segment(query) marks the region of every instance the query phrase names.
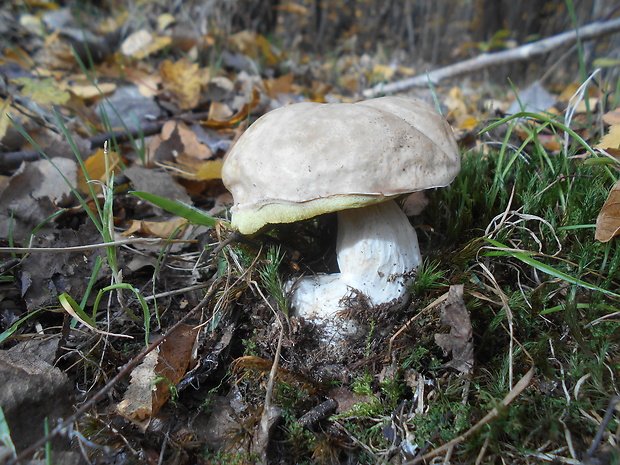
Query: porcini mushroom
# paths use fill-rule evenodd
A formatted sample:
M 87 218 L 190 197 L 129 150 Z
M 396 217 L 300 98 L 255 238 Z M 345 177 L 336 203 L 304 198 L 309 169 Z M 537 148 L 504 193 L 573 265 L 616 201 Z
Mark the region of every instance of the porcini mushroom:
M 222 171 L 222 180 L 233 196 L 232 225 L 243 234 L 253 234 L 268 224 L 289 223 L 337 211 L 338 229 L 336 251 L 340 273 L 302 277 L 291 284 L 291 303 L 298 315 L 325 326 L 325 337 L 330 338 L 344 326 L 336 318 L 345 305 L 343 298 L 353 291 L 363 294 L 371 305 L 404 302 L 411 275 L 420 264 L 420 254 L 415 230 L 394 199 L 399 196 L 421 190 L 448 185 L 460 170 L 459 151 L 451 128 L 433 107 L 419 100 L 394 97 L 384 97 L 351 104 L 299 103 L 273 110 L 260 118 L 244 132 L 226 158 Z M 355 331 L 355 325 L 345 325 L 349 331 Z

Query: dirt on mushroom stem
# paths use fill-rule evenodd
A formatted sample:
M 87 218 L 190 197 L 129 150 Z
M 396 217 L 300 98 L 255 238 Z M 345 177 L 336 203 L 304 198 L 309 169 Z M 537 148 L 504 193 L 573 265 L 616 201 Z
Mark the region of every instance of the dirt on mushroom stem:
M 365 337 L 366 332 L 362 329 L 369 324 L 363 318 L 357 318 L 351 307 L 351 302 L 364 302 L 365 306 L 372 307 L 388 303 L 396 307 L 403 306 L 407 299 L 407 288 L 411 281 L 411 274 L 421 262 L 416 233 L 406 216 L 395 202 L 391 200 L 380 204 L 338 212 L 338 233 L 336 251 L 340 272 L 327 275 L 306 276 L 287 283 L 287 289 L 291 294 L 291 303 L 298 316 L 321 327 L 321 342 L 333 346 L 342 343 L 344 339 Z M 353 318 L 343 318 L 344 314 Z

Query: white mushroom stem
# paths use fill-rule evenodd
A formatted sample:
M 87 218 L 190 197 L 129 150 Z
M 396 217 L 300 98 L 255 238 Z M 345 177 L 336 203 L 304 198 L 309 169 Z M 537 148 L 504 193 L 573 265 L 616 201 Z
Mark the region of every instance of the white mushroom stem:
M 355 209 L 351 209 L 338 212 L 338 231 L 336 251 L 340 272 L 328 275 L 320 275 L 304 277 L 289 285 L 292 289 L 291 303 L 300 317 L 325 325 L 326 339 L 335 335 L 331 332 L 355 332 L 355 324 L 339 322 L 339 313 L 346 308 L 346 302 L 341 300 L 353 291 L 357 291 L 363 294 L 372 306 L 395 301 L 403 302 L 407 291 L 407 285 L 411 283 L 410 273 L 417 268 L 421 260 L 416 234 L 407 217 L 394 201 L 390 200 L 385 202 Z

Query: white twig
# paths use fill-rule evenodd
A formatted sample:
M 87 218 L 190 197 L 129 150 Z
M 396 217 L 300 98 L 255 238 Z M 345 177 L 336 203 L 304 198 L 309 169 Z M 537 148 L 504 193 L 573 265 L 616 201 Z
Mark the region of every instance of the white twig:
M 380 84 L 364 91 L 362 96 L 369 98 L 382 94 L 390 94 L 414 87 L 427 87 L 429 81 L 435 85 L 442 80 L 504 64 L 521 61 L 525 61 L 548 53 L 553 50 L 572 43 L 578 40 L 587 40 L 614 33 L 620 30 L 620 17 L 611 20 L 595 22 L 575 30 L 568 31 L 542 40 L 526 44 L 513 49 L 492 53 L 484 53 L 474 58 L 428 72 L 422 73 L 416 76 L 387 84 Z

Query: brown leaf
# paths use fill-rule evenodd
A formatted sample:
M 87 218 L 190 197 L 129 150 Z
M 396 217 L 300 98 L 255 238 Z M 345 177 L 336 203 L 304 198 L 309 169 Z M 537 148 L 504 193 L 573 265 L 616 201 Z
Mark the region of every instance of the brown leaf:
M 167 139 L 172 136 L 173 132 L 178 132 L 178 136 L 182 145 L 182 148 L 178 155 L 183 155 L 192 159 L 203 160 L 211 158 L 213 154 L 207 145 L 200 142 L 195 132 L 184 123 L 179 121 L 170 121 L 165 123 L 161 132 L 161 137 Z
M 176 217 L 170 220 L 163 221 L 132 220 L 128 229 L 121 234 L 124 236 L 134 235 L 136 234 L 167 239 L 178 235 L 178 233 L 183 231 L 188 223 L 187 219 Z
M 160 346 L 158 362 L 155 369 L 158 377 L 164 379 L 156 384 L 156 388 L 153 392 L 153 406 L 156 411 L 167 401 L 170 396 L 170 388 L 177 385 L 183 378 L 193 359 L 193 351 L 199 329 L 192 325 L 184 325 L 169 336 Z
M 609 195 L 600 212 L 597 218 L 595 238 L 599 241 L 604 243 L 607 242 L 620 233 L 620 182 L 619 180 L 612 188 Z
M 237 124 L 248 117 L 250 112 L 252 108 L 256 107 L 260 100 L 260 96 L 259 92 L 255 89 L 253 89 L 251 102 L 247 103 L 235 114 L 229 118 L 221 121 L 217 121 L 209 120 L 199 122 L 204 126 L 213 129 L 221 129 L 228 128 Z
M 463 285 L 454 285 L 450 287 L 448 298 L 441 306 L 441 320 L 443 324 L 450 326 L 451 329 L 449 334 L 435 334 L 435 342 L 443 349 L 446 354 L 452 353 L 452 360 L 445 365 L 445 366 L 454 368 L 465 374 L 471 374 L 473 370 L 473 345 L 471 321 L 463 299 Z
M 170 387 L 175 386 L 180 382 L 191 362 L 193 349 L 198 329 L 193 326 L 185 325 L 170 335 L 159 347 L 148 354 L 139 366 L 135 368 L 131 374 L 131 380 L 122 400 L 116 407 L 120 414 L 138 426 L 145 430 L 153 417 L 170 397 Z
M 329 397 L 337 402 L 336 414 L 340 414 L 352 411 L 357 404 L 370 404 L 376 402 L 377 398 L 365 395 L 358 395 L 343 387 L 331 389 L 328 394 Z
M 604 122 L 608 124 L 609 125 L 620 125 L 620 108 L 614 110 L 604 114 L 603 117 Z
M 279 94 L 286 94 L 291 93 L 294 76 L 293 72 L 285 75 L 283 75 L 277 78 L 267 79 L 263 81 L 266 91 L 269 96 L 273 98 L 277 98 Z

